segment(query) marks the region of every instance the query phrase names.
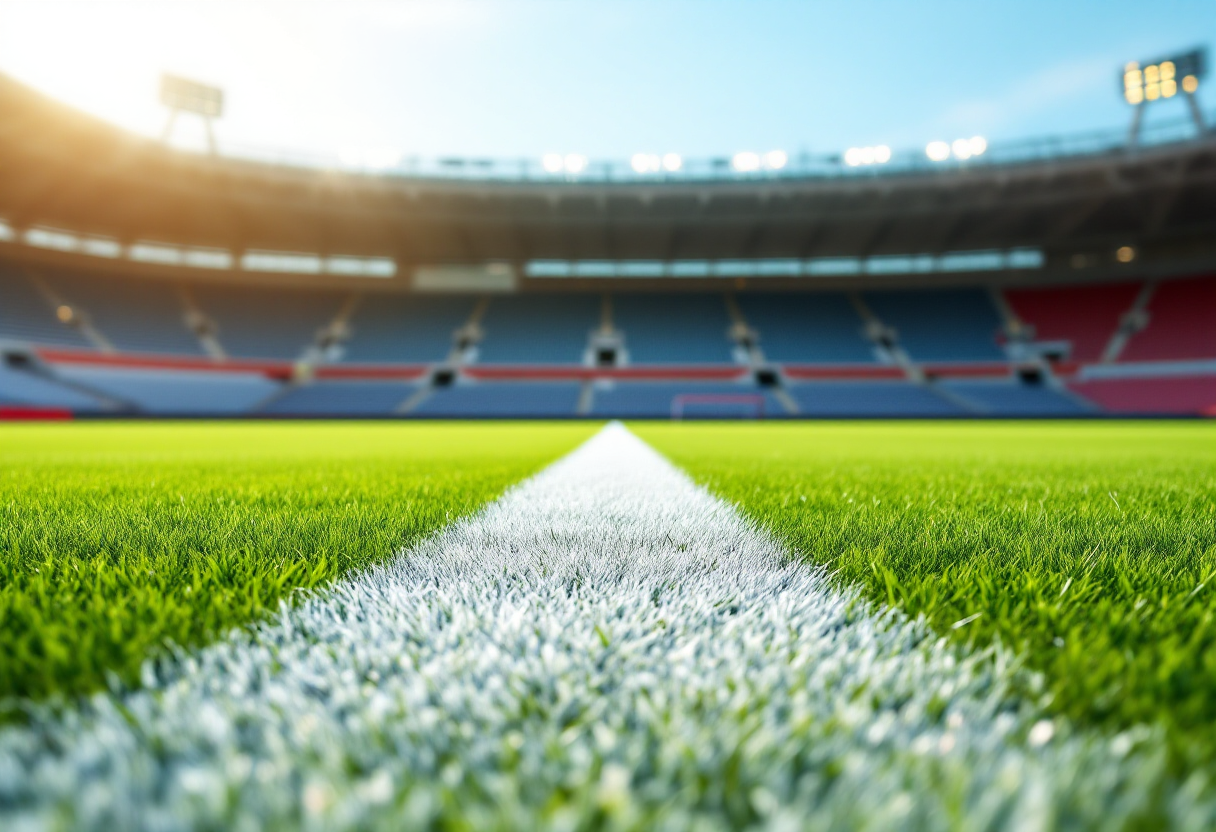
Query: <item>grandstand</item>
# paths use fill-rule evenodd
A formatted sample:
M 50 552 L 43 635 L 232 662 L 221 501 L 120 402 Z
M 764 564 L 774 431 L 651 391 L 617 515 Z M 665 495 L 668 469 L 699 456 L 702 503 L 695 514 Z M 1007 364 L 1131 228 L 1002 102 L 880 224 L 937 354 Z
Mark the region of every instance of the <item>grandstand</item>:
M 462 418 L 1070 417 L 1109 414 L 1214 415 L 1216 409 L 1216 203 L 1216 136 L 1204 134 L 1130 148 L 1114 144 L 1064 156 L 866 175 L 708 176 L 659 181 L 517 180 L 347 174 L 181 153 L 126 134 L 47 100 L 11 80 L 0 79 L 0 162 L 6 182 L 0 193 L 0 406 L 5 414 Z

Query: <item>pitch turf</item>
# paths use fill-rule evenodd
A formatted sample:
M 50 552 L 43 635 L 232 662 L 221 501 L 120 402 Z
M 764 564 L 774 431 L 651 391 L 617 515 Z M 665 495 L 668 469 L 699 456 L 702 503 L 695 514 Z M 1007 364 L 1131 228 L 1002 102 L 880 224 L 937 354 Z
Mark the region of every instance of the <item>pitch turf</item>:
M 136 679 L 141 661 L 168 641 L 187 646 L 200 644 L 275 607 L 295 589 L 314 587 L 380 560 L 496 497 L 505 488 L 567 452 L 595 430 L 592 425 L 456 424 L 111 424 L 11 425 L 0 428 L 0 701 L 96 689 L 111 672 L 127 682 Z
M 1117 731 L 1136 725 L 1164 726 L 1178 765 L 1216 762 L 1216 569 L 1216 426 L 1192 423 L 918 423 L 804 424 L 645 425 L 634 429 L 691 474 L 779 535 L 801 555 L 830 569 L 839 586 L 860 586 L 869 598 L 925 617 L 934 629 L 956 640 L 985 645 L 997 640 L 1018 649 L 1045 678 L 1048 707 L 1080 723 Z

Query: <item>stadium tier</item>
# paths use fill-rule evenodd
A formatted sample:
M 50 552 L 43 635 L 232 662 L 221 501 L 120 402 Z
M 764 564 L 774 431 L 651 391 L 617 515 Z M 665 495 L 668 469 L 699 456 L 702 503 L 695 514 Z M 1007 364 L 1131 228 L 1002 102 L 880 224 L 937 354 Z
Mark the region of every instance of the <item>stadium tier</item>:
M 1216 169 L 1216 131 L 1164 135 L 1135 146 L 1082 144 L 1072 150 L 1005 156 L 995 150 L 957 164 L 819 171 L 803 168 L 614 178 L 593 173 L 462 176 L 347 172 L 189 153 L 126 133 L 0 76 L 0 154 L 5 180 L 0 192 L 0 405 L 5 412 L 165 416 L 699 418 L 1096 416 L 1106 414 L 1210 415 L 1216 374 L 1216 201 L 1211 199 L 1210 172 Z
M 7 411 L 51 408 L 85 415 L 514 418 L 1068 417 L 1115 413 L 1210 414 L 1216 404 L 1216 346 L 1213 342 L 1216 277 L 1029 288 L 955 287 L 846 292 L 551 292 L 505 295 L 335 292 L 284 286 L 203 285 L 8 262 L 0 265 L 0 340 L 5 354 L 0 403 Z

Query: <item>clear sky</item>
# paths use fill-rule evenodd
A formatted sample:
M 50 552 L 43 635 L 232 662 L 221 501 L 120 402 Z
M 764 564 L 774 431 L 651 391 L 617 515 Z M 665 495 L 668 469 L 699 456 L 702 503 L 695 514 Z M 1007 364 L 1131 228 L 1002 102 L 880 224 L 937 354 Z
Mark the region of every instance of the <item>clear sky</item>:
M 1120 66 L 1198 45 L 1216 46 L 1216 0 L 800 0 L 424 0 L 392 2 L 233 2 L 0 0 L 0 70 L 131 129 L 155 136 L 166 118 L 156 99 L 159 74 L 166 70 L 223 87 L 228 109 L 218 127 L 219 141 L 329 154 L 351 149 L 428 156 L 457 155 L 536 158 L 549 151 L 582 153 L 594 158 L 626 158 L 639 151 L 697 156 L 728 155 L 741 150 L 837 153 L 852 145 L 887 144 L 897 149 L 923 147 L 927 141 L 982 134 L 994 141 L 1123 126 L 1130 117 L 1117 89 Z M 1177 99 L 1154 106 L 1149 119 L 1183 117 L 1185 105 Z M 1199 93 L 1207 110 L 1216 110 L 1215 72 Z

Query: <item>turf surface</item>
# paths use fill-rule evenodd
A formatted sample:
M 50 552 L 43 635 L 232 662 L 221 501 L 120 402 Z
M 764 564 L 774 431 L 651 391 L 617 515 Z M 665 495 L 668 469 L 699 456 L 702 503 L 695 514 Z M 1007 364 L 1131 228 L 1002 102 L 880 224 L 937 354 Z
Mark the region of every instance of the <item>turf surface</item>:
M 109 673 L 134 682 L 143 659 L 169 641 L 189 647 L 274 609 L 297 588 L 314 587 L 382 558 L 470 512 L 573 447 L 594 431 L 594 425 L 279 423 L 232 424 L 110 423 L 67 425 L 11 425 L 0 427 L 0 700 L 89 691 L 103 684 Z
M 988 644 L 996 639 L 1023 650 L 1031 666 L 1043 672 L 1051 707 L 1081 723 L 1119 729 L 1139 724 L 1162 724 L 1183 760 L 1216 762 L 1216 614 L 1216 426 L 1191 423 L 806 423 L 798 424 L 636 425 L 635 431 L 713 490 L 738 504 L 810 560 L 827 566 L 841 585 L 860 585 L 868 597 L 925 617 L 937 631 L 960 641 Z

